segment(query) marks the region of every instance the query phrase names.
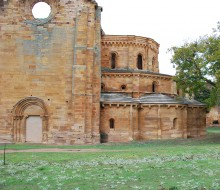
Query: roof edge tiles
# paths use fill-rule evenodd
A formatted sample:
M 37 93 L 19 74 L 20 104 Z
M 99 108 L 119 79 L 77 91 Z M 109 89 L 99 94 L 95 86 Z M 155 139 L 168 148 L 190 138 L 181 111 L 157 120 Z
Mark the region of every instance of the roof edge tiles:
M 99 100 L 103 103 L 131 103 L 150 104 L 176 104 L 189 105 L 200 106 L 204 106 L 206 105 L 195 100 L 190 100 L 185 98 L 179 97 L 178 96 L 172 97 L 166 94 L 145 94 L 143 95 L 139 98 L 132 98 L 131 94 L 119 93 L 101 93 L 101 100 Z

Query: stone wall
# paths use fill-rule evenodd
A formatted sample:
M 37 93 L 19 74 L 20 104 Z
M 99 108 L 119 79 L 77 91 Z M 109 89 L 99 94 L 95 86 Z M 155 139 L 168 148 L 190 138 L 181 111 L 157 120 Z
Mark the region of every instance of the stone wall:
M 147 70 L 155 72 L 159 72 L 158 58 L 159 48 L 159 44 L 153 40 L 149 38 L 134 36 L 116 36 L 106 35 L 102 37 L 102 67 L 105 68 L 111 68 L 111 52 L 115 52 L 117 56 L 116 63 L 116 69 L 137 69 L 137 58 L 140 53 L 142 55 L 143 63 L 143 70 Z
M 158 67 L 158 52 L 159 45 L 152 39 L 134 36 L 116 36 L 106 35 L 102 37 L 102 81 L 102 93 L 110 98 L 102 101 L 100 130 L 106 138 L 104 141 L 111 142 L 120 142 L 132 140 L 167 139 L 176 138 L 199 137 L 205 135 L 205 110 L 203 105 L 196 101 L 192 102 L 177 97 L 176 83 L 172 80 L 172 76 L 160 74 Z M 141 53 L 143 67 L 138 69 L 137 58 Z M 116 54 L 115 67 L 112 69 L 112 54 Z M 111 130 L 111 119 L 115 120 L 115 128 Z M 165 96 L 160 96 L 161 93 Z
M 136 93 L 140 95 L 145 93 L 158 93 L 176 94 L 176 90 L 172 87 L 173 84 L 172 77 L 167 75 L 161 75 L 146 73 L 127 73 L 111 72 L 111 73 L 103 71 L 102 74 L 102 83 L 104 87 L 101 92 L 121 92 L 132 93 Z M 154 91 L 154 92 L 153 91 L 153 83 L 155 84 Z M 124 90 L 123 85 L 125 85 L 125 89 Z
M 140 105 L 136 105 L 127 103 L 121 104 L 123 103 L 102 103 L 101 113 L 100 132 L 106 137 L 105 142 L 124 142 L 134 140 L 141 140 L 164 139 L 184 138 L 191 137 L 200 137 L 205 135 L 205 112 L 204 108 L 199 107 L 189 108 L 185 105 L 146 105 L 147 104 Z M 110 119 L 114 119 L 114 128 L 111 128 Z
M 94 0 L 43 0 L 51 6 L 51 14 L 46 19 L 35 19 L 31 11 L 33 6 L 40 1 L 34 0 L 7 0 L 0 3 L 0 130 L 0 141 L 7 141 L 19 143 L 30 142 L 64 144 L 80 144 L 106 142 L 125 142 L 133 140 L 139 140 L 196 137 L 205 135 L 205 112 L 204 105 L 191 101 L 188 105 L 186 100 L 176 98 L 176 86 L 171 76 L 159 73 L 158 55 L 159 51 L 159 44 L 152 39 L 138 36 L 119 36 L 103 35 L 100 22 L 101 18 L 101 9 Z M 105 93 L 106 101 L 102 102 L 101 93 Z M 35 127 L 35 122 L 42 124 Z M 31 134 L 32 129 L 37 130 Z
M 109 142 L 125 142 L 133 140 L 132 135 L 132 127 L 133 127 L 131 115 L 130 111 L 130 106 L 123 106 L 109 105 L 105 105 L 107 106 L 101 108 L 101 113 L 100 130 L 101 136 L 104 135 L 106 135 L 106 141 Z M 114 126 L 112 129 L 110 126 L 110 119 L 114 119 Z
M 0 13 L 0 83 L 0 89 L 5 89 L 0 91 L 0 130 L 2 138 L 12 141 L 21 142 L 25 142 L 25 137 L 17 139 L 14 137 L 25 128 L 25 118 L 24 113 L 26 108 L 17 115 L 13 108 L 17 106 L 18 102 L 29 97 L 34 97 L 38 98 L 34 103 L 31 98 L 29 102 L 23 105 L 30 105 L 29 103 L 38 105 L 38 100 L 42 101 L 47 110 L 48 123 L 47 123 L 44 142 L 47 143 L 67 144 L 80 143 L 90 143 L 99 142 L 99 120 L 100 78 L 101 74 L 100 67 L 100 51 L 101 39 L 100 14 L 101 10 L 95 2 L 84 0 L 59 1 L 53 0 L 44 0 L 51 6 L 52 11 L 49 17 L 45 19 L 34 19 L 31 11 L 34 4 L 39 1 L 29 0 L 19 1 L 11 0 L 1 8 Z M 13 131 L 14 127 L 19 130 Z M 15 122 L 17 126 L 13 126 Z
M 187 110 L 187 137 L 191 138 L 192 137 L 200 137 L 205 135 L 206 133 L 206 109 L 204 107 L 202 108 L 197 107 L 189 106 Z

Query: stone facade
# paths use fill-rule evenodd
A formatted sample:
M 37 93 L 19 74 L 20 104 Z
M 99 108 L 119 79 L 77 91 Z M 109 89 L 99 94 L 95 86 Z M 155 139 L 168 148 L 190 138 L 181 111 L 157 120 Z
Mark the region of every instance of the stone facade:
M 134 36 L 116 36 L 106 35 L 102 37 L 102 46 L 101 63 L 102 69 L 101 110 L 100 125 L 101 141 L 116 142 L 135 140 L 160 139 L 177 138 L 197 137 L 205 135 L 206 111 L 204 105 L 194 100 L 185 99 L 177 96 L 176 85 L 171 76 L 159 73 L 158 52 L 159 54 L 159 44 L 153 40 L 149 38 Z M 115 126 L 111 126 L 113 121 Z
M 40 1 L 32 0 L 12 0 L 0 1 L 0 128 L 0 141 L 7 141 L 19 143 L 78 144 L 106 142 L 122 142 L 134 140 L 141 140 L 167 138 L 178 138 L 197 137 L 205 134 L 205 111 L 204 106 L 198 102 L 177 97 L 175 84 L 172 80 L 172 76 L 160 74 L 158 60 L 159 44 L 150 38 L 131 36 L 117 36 L 105 35 L 101 28 L 101 9 L 94 0 L 45 0 L 51 7 L 51 12 L 48 18 L 42 19 L 35 19 L 31 11 L 33 6 Z

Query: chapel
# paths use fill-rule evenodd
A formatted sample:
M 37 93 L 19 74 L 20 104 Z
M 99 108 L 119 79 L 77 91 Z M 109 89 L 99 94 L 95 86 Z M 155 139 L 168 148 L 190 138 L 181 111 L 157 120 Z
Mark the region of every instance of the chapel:
M 90 144 L 112 142 L 124 142 L 157 139 L 186 138 L 205 136 L 206 118 L 206 106 L 196 100 L 180 97 L 172 76 L 160 73 L 158 60 L 159 44 L 151 38 L 132 35 L 106 35 L 101 26 L 101 15 L 102 9 L 95 0 L 42 0 L 52 8 L 48 17 L 43 19 L 35 18 L 32 13 L 32 8 L 40 0 L 0 0 L 0 138 L 0 142 L 59 144 Z

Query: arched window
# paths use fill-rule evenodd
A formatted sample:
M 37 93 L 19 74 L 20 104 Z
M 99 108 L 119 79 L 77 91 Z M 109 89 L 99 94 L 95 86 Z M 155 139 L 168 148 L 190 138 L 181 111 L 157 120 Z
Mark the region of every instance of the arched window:
M 104 91 L 105 89 L 105 84 L 103 83 L 101 83 L 101 91 Z
M 116 67 L 116 57 L 117 59 L 116 53 L 111 53 L 111 69 L 115 69 Z
M 115 127 L 115 122 L 113 118 L 112 117 L 109 121 L 110 127 L 110 129 L 114 129 Z
M 140 70 L 144 69 L 143 68 L 143 58 L 141 54 L 138 54 L 137 61 L 137 68 Z
M 152 83 L 152 92 L 156 92 L 156 88 L 157 84 L 155 81 Z
M 177 118 L 174 118 L 173 121 L 173 129 L 177 129 Z

